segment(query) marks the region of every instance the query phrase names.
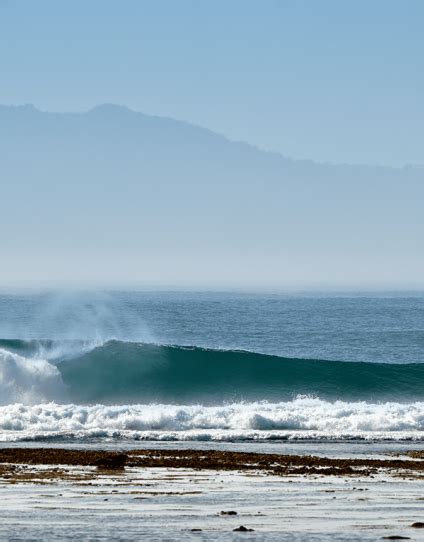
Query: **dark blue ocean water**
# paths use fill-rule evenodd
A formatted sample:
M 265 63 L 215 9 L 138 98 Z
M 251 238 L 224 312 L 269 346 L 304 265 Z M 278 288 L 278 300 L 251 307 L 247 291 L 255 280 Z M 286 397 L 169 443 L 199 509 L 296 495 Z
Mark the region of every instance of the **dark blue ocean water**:
M 0 440 L 15 441 L 39 439 L 107 440 L 250 441 L 284 439 L 357 439 L 422 440 L 424 430 L 424 293 L 258 294 L 254 293 L 125 291 L 119 292 L 4 292 L 0 297 Z
M 238 349 L 293 358 L 394 363 L 424 362 L 424 293 L 344 293 L 270 294 L 215 292 L 150 291 L 100 292 L 0 293 L 0 338 L 42 339 L 115 339 L 163 344 L 188 345 L 224 349 Z

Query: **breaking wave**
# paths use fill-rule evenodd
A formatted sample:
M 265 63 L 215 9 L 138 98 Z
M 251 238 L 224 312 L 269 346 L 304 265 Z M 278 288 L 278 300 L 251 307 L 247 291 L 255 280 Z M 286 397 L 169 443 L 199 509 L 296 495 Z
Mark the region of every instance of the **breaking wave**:
M 401 364 L 362 363 L 285 358 L 241 351 L 223 351 L 200 348 L 111 341 L 101 344 L 90 344 L 86 342 L 58 343 L 51 341 L 0 340 L 0 440 L 91 438 L 166 440 L 245 440 L 322 438 L 424 439 L 424 363 Z
M 278 403 L 291 400 L 299 395 L 316 397 L 330 401 L 398 402 L 403 403 L 424 400 L 424 363 L 396 364 L 293 359 L 242 351 L 224 351 L 200 348 L 111 341 L 90 348 L 84 342 L 60 346 L 51 341 L 4 341 L 0 342 L 0 404 L 58 401 L 80 404 L 146 404 L 150 403 L 218 405 L 224 402 L 263 401 Z
M 56 400 L 65 399 L 67 395 L 65 386 L 63 382 L 59 371 L 57 367 L 49 363 L 47 360 L 34 358 L 27 358 L 15 353 L 0 348 L 0 404 L 7 404 L 19 402 L 30 404 L 42 401 L 47 398 Z

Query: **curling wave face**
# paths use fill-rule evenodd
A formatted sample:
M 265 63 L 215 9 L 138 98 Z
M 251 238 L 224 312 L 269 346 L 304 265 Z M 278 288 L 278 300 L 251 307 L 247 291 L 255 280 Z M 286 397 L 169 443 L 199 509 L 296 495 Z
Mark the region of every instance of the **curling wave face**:
M 58 400 L 80 404 L 120 404 L 141 403 L 218 404 L 223 402 L 260 401 L 278 402 L 291 400 L 298 395 L 313 396 L 328 400 L 361 401 L 375 402 L 382 401 L 410 402 L 424 400 L 424 363 L 394 364 L 292 359 L 241 351 L 225 351 L 188 347 L 110 341 L 89 350 L 86 343 L 81 343 L 79 351 L 75 342 L 66 349 L 52 342 L 0 341 L 0 405 L 18 402 L 29 403 Z

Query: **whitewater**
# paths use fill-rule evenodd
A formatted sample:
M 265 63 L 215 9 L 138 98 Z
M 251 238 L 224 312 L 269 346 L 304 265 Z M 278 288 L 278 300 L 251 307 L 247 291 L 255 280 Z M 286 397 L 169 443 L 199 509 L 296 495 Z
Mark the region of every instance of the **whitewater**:
M 240 403 L 211 407 L 200 405 L 94 405 L 90 406 L 82 405 L 50 403 L 33 405 L 14 404 L 0 407 L 0 441 L 24 440 L 93 439 L 105 438 L 117 440 L 162 440 L 239 441 L 289 439 L 293 440 L 306 439 L 424 440 L 424 401 L 406 405 L 397 403 L 374 404 L 365 402 L 351 403 L 340 401 L 332 403 L 317 399 L 300 397 L 288 402 L 276 403 Z

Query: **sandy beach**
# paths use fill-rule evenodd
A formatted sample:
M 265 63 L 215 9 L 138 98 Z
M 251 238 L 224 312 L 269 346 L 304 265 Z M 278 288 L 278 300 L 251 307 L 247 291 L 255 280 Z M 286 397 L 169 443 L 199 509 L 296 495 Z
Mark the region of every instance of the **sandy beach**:
M 308 455 L 254 453 L 219 450 L 171 449 L 146 449 L 121 451 L 15 447 L 0 449 L 0 493 L 1 509 L 0 538 L 18 540 L 50 539 L 133 540 L 139 539 L 166 540 L 196 539 L 211 540 L 233 539 L 276 540 L 369 540 L 406 538 L 424 541 L 424 455 L 422 451 L 411 451 L 382 458 L 348 457 L 337 458 Z

